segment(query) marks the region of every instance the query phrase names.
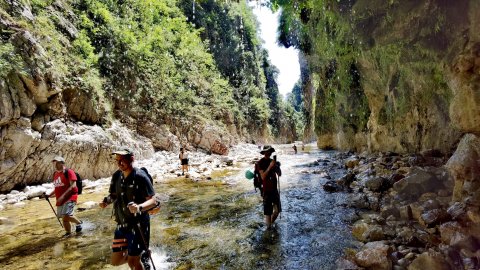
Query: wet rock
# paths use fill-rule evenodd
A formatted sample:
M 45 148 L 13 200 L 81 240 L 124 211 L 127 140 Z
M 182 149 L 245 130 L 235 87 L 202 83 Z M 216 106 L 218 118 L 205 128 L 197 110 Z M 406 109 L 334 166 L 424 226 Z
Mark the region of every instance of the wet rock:
M 362 209 L 368 209 L 370 208 L 370 204 L 366 195 L 361 193 L 359 194 L 352 194 L 352 196 L 350 198 L 350 206 L 355 208 Z
M 0 217 L 0 225 L 6 225 L 13 224 L 14 222 L 8 218 L 4 217 Z
M 323 186 L 323 189 L 328 192 L 338 192 L 343 190 L 343 188 L 334 181 L 330 180 L 331 181 L 327 181 Z
M 432 227 L 444 222 L 449 221 L 450 217 L 447 212 L 443 209 L 432 209 L 434 210 L 427 211 L 421 215 L 421 221 L 422 219 L 424 225 L 428 227 Z
M 424 202 L 422 206 L 427 211 L 437 209 L 441 207 L 440 202 L 439 204 L 438 200 L 433 199 L 429 199 Z
M 450 244 L 451 240 L 456 232 L 462 230 L 462 226 L 458 222 L 454 221 L 450 222 L 447 222 L 439 226 L 439 230 L 441 238 L 441 241 L 446 244 Z
M 423 270 L 427 269 L 444 270 L 449 270 L 450 268 L 447 262 L 443 257 L 441 254 L 432 252 L 426 252 L 421 254 L 415 259 L 412 262 L 408 267 L 408 270 Z
M 458 249 L 465 249 L 474 252 L 480 249 L 480 242 L 478 238 L 476 237 L 463 232 L 458 232 L 458 231 L 454 233 L 450 241 L 450 245 Z
M 374 192 L 383 192 L 387 190 L 391 187 L 390 186 L 386 178 L 381 177 L 373 177 L 375 178 L 371 178 L 365 181 L 365 186 L 369 189 Z
M 465 204 L 459 202 L 455 202 L 454 204 L 450 206 L 447 210 L 447 213 L 451 216 L 453 220 L 459 219 L 466 214 L 466 208 Z
M 364 234 L 368 229 L 370 225 L 363 220 L 360 220 L 354 223 L 352 230 L 352 234 L 357 240 L 362 242 L 366 242 L 366 239 Z
M 340 185 L 344 187 L 349 188 L 352 182 L 356 180 L 356 177 L 354 173 L 351 172 L 346 174 L 336 181 L 338 185 Z
M 372 225 L 374 226 L 369 226 L 367 230 L 363 233 L 362 238 L 366 240 L 367 241 L 379 241 L 384 240 L 385 236 L 382 227 L 378 225 Z
M 341 258 L 336 261 L 336 265 L 335 269 L 340 270 L 355 270 L 360 269 L 356 264 L 349 260 L 342 258 Z
M 358 157 L 354 156 L 355 157 L 351 157 L 346 160 L 344 164 L 346 168 L 352 169 L 358 165 L 360 161 L 360 159 Z
M 413 217 L 412 210 L 410 206 L 408 205 L 404 206 L 399 207 L 400 217 L 404 220 L 411 220 Z
M 368 242 L 362 249 L 362 250 L 355 255 L 355 261 L 359 266 L 371 269 L 388 270 L 392 268 L 392 262 L 388 258 L 388 256 L 391 251 L 391 247 L 387 245 L 382 242 Z
M 392 216 L 396 218 L 399 218 L 400 216 L 400 211 L 397 207 L 393 206 L 387 206 L 383 208 L 382 207 L 380 215 L 384 218 L 388 218 L 388 217 Z
M 29 199 L 40 196 L 48 190 L 45 187 L 41 186 L 27 186 L 23 191 L 26 195 L 28 199 Z
M 469 209 L 467 212 L 467 216 L 470 221 L 476 224 L 479 224 L 480 222 L 480 212 L 479 214 L 478 209 Z
M 405 175 L 400 174 L 396 173 L 392 174 L 388 179 L 388 183 L 391 187 L 392 186 L 397 182 L 406 177 L 405 176 Z

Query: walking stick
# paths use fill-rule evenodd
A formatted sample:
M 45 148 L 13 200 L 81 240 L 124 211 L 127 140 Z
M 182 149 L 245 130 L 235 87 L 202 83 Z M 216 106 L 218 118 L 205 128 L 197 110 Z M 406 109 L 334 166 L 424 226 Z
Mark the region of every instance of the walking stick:
M 140 222 L 137 222 L 137 227 L 141 236 L 142 241 L 147 250 L 145 251 L 149 253 L 148 254 L 152 264 L 154 270 L 156 270 L 152 256 L 144 236 L 143 232 L 141 228 Z M 134 204 L 134 202 L 132 202 L 128 203 L 129 207 L 131 204 Z M 135 213 L 134 216 L 137 216 L 137 213 Z
M 56 217 L 58 221 L 62 227 L 63 229 L 64 227 L 59 218 L 57 215 L 57 214 L 54 209 L 50 201 L 49 200 L 48 196 L 45 197 L 50 206 Z
M 280 205 L 281 205 L 280 190 L 280 176 L 278 176 L 278 182 L 277 180 L 278 186 L 279 201 L 280 203 L 279 207 L 281 207 Z M 281 219 L 281 210 L 279 213 L 279 219 Z
M 140 223 L 138 221 L 137 226 L 140 234 L 145 247 L 147 248 L 146 252 L 148 252 L 149 256 L 150 259 L 154 270 L 156 270 L 156 268 L 154 264 L 153 259 L 151 255 L 151 253 L 144 237 L 143 231 L 142 231 Z

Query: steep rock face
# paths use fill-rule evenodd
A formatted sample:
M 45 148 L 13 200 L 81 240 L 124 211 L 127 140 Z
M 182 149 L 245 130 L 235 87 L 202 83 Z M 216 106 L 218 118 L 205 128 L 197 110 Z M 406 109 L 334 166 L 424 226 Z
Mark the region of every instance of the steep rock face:
M 304 43 L 308 44 L 307 59 L 315 92 L 315 128 L 319 147 L 363 151 L 418 152 L 432 148 L 451 153 L 465 131 L 478 134 L 480 127 L 480 111 L 478 90 L 480 86 L 479 73 L 480 68 L 479 1 L 464 0 L 453 3 L 442 1 L 359 1 L 313 1 L 314 5 L 305 5 L 300 16 L 308 35 Z M 308 84 L 304 84 L 304 89 L 308 88 Z
M 132 132 L 115 122 L 108 128 L 104 129 L 98 126 L 88 126 L 70 122 L 66 123 L 59 119 L 46 123 L 41 132 L 32 130 L 30 120 L 24 117 L 1 127 L 1 136 L 3 149 L 0 155 L 0 192 L 4 192 L 16 187 L 49 181 L 53 172 L 52 160 L 54 156 L 60 155 L 65 158 L 67 166 L 77 170 L 84 178 L 91 179 L 109 176 L 117 168 L 112 159 L 111 152 L 119 145 L 127 145 L 133 149 L 138 158 L 149 158 L 153 153 L 153 147 L 148 139 Z
M 91 179 L 110 176 L 117 166 L 112 162 L 111 151 L 120 145 L 127 145 L 134 149 L 138 158 L 149 158 L 155 149 L 177 151 L 181 144 L 182 132 L 175 133 L 175 125 L 158 124 L 141 114 L 128 115 L 122 111 L 123 101 L 107 97 L 105 89 L 106 80 L 99 75 L 97 70 L 85 64 L 75 53 L 73 42 L 80 34 L 74 22 L 78 18 L 70 9 L 68 2 L 56 1 L 50 6 L 46 7 L 49 17 L 32 15 L 32 8 L 28 2 L 13 1 L 0 4 L 0 30 L 2 34 L 0 48 L 0 192 L 5 192 L 17 187 L 49 181 L 53 170 L 51 160 L 56 155 L 62 155 L 66 160 L 66 165 L 76 170 L 85 178 Z M 227 132 L 229 126 L 224 128 L 216 127 L 207 129 L 199 128 L 191 139 L 184 142 L 220 154 L 226 154 L 230 145 L 235 142 L 235 138 Z M 29 26 L 24 22 L 31 22 L 35 27 Z

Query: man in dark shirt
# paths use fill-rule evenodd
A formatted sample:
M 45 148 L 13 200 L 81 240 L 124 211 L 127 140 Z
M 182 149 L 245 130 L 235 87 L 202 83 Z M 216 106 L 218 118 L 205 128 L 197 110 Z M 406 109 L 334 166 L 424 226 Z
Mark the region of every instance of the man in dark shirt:
M 277 188 L 277 182 L 278 184 L 277 175 L 281 177 L 281 171 L 279 166 L 275 158 L 273 159 L 270 158 L 275 149 L 269 145 L 265 145 L 260 153 L 264 155 L 264 157 L 258 161 L 257 165 L 259 170 L 262 181 L 263 186 L 263 190 L 262 194 L 263 198 L 265 221 L 268 229 L 270 229 L 281 211 L 281 205 L 279 192 Z
M 148 213 L 140 211 L 137 213 L 132 213 L 129 209 L 129 204 L 139 205 L 151 199 L 154 194 L 152 184 L 149 178 L 143 170 L 133 167 L 134 156 L 132 151 L 128 148 L 122 147 L 120 150 L 113 152 L 117 164 L 119 169 L 113 174 L 108 195 L 100 205 L 100 207 L 104 208 L 113 201 L 115 217 L 117 223 L 117 227 L 114 233 L 112 248 L 111 264 L 116 266 L 128 263 L 130 268 L 140 270 L 145 268 L 142 264 L 140 255 L 148 251 L 150 231 L 150 218 Z

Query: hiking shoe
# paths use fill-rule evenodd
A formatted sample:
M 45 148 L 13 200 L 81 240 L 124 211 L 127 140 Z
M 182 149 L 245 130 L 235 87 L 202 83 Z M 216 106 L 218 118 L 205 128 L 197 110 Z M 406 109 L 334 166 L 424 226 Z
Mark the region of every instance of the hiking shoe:
M 81 221 L 81 223 L 76 225 L 75 230 L 76 233 L 78 233 L 82 231 L 82 227 L 83 221 Z
M 143 265 L 145 270 L 150 270 L 151 268 L 149 261 L 150 261 L 149 250 L 145 251 L 141 254 L 141 262 Z
M 71 236 L 72 235 L 71 232 L 67 232 L 61 237 L 63 238 L 67 238 Z

